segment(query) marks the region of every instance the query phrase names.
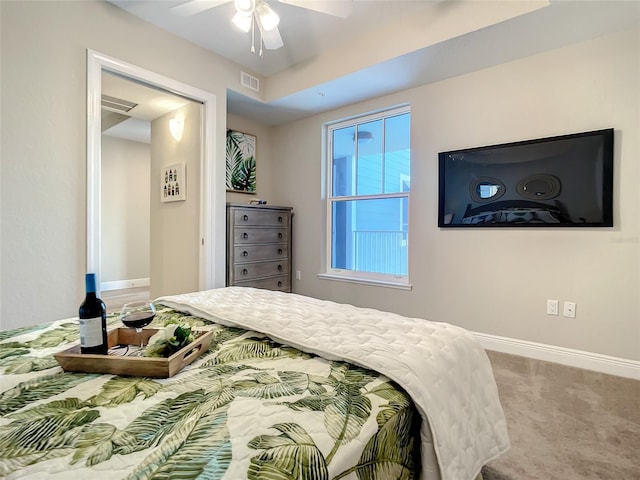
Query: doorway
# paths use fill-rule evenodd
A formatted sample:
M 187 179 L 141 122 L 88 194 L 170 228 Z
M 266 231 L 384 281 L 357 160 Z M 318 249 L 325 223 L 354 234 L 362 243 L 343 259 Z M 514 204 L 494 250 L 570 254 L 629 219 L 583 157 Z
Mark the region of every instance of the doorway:
M 156 297 L 162 294 L 197 290 L 197 249 L 189 247 L 198 243 L 196 226 L 198 213 L 197 190 L 199 176 L 201 103 L 104 71 L 102 75 L 101 202 L 101 288 L 103 301 L 107 298 L 106 291 L 118 296 L 135 294 Z M 177 183 L 190 187 L 191 195 L 180 204 L 163 206 L 159 199 L 157 173 L 164 165 L 173 163 L 178 157 L 186 165 L 193 184 Z M 179 263 L 168 266 L 173 270 L 168 280 L 162 278 L 164 266 L 157 262 L 151 263 L 152 253 L 171 265 L 171 249 L 165 257 L 162 250 L 171 246 L 184 250 Z M 171 237 L 171 229 L 163 228 L 161 224 L 173 221 L 167 216 L 179 214 L 175 227 L 186 232 L 186 237 Z M 179 121 L 182 128 L 171 131 L 168 127 Z M 168 229 L 169 236 L 162 231 Z
M 96 273 L 101 280 L 102 262 L 102 205 L 103 198 L 101 186 L 102 172 L 102 91 L 103 75 L 107 73 L 131 83 L 166 92 L 202 104 L 201 126 L 198 133 L 200 141 L 199 178 L 194 182 L 200 188 L 194 188 L 198 205 L 198 218 L 192 221 L 195 232 L 193 244 L 189 246 L 197 255 L 195 287 L 200 290 L 224 285 L 224 229 L 213 230 L 215 223 L 224 223 L 224 166 L 215 161 L 215 95 L 171 79 L 89 50 L 87 66 L 88 71 L 87 80 L 88 107 L 87 128 L 87 271 Z M 155 172 L 159 180 L 160 172 Z M 163 293 L 179 293 L 169 291 Z M 159 264 L 165 262 L 157 260 Z

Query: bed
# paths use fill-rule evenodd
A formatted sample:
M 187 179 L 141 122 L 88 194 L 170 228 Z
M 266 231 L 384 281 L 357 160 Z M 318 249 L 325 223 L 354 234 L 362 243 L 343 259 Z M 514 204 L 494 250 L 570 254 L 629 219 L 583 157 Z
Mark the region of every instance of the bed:
M 557 200 L 552 204 L 531 201 L 519 200 L 508 200 L 506 201 L 498 201 L 472 208 L 471 204 L 468 203 L 461 223 L 466 225 L 487 224 L 546 224 L 571 223 L 571 221 L 564 213 L 563 205 Z
M 158 379 L 63 372 L 52 355 L 78 341 L 77 319 L 68 319 L 0 333 L 0 477 L 10 479 L 144 479 L 148 478 L 253 479 L 379 479 L 470 480 L 479 477 L 482 466 L 509 448 L 506 425 L 487 355 L 470 334 L 459 327 L 285 293 L 238 286 L 159 298 L 156 325 L 172 319 L 214 332 L 210 348 L 198 359 L 172 378 Z M 110 326 L 118 326 L 119 319 L 110 317 Z

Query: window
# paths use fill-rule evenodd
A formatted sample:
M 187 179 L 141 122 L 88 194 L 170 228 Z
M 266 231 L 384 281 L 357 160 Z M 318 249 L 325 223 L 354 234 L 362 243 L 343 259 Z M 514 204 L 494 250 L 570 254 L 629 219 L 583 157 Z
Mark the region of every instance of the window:
M 348 280 L 397 285 L 408 285 L 408 236 L 409 222 L 408 209 L 410 190 L 410 112 L 408 106 L 327 125 L 327 236 L 326 274 L 322 277 L 341 278 Z

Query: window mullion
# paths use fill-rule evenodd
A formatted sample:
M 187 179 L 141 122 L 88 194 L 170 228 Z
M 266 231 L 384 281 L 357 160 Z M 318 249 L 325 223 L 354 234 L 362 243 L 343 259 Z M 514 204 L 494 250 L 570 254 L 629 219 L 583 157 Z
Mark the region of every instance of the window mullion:
M 381 187 L 380 191 L 385 194 L 385 166 L 386 154 L 385 156 L 386 148 L 386 130 L 385 132 L 386 124 L 386 119 L 383 119 L 382 124 L 381 152 Z
M 378 199 L 391 198 L 402 198 L 409 197 L 410 192 L 393 192 L 395 193 L 375 194 L 363 195 L 341 196 L 331 196 L 327 199 L 332 202 L 339 201 L 362 200 Z

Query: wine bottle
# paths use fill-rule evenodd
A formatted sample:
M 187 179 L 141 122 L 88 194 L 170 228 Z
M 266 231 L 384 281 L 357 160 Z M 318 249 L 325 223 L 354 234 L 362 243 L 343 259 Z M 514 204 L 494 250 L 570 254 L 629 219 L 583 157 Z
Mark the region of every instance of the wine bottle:
M 80 336 L 81 354 L 107 354 L 108 346 L 106 324 L 106 308 L 104 303 L 96 294 L 96 278 L 94 273 L 88 273 L 85 278 L 86 292 L 86 296 L 79 309 Z

